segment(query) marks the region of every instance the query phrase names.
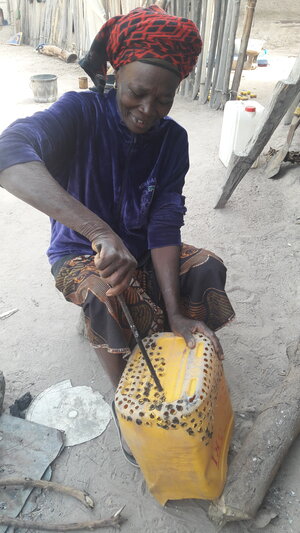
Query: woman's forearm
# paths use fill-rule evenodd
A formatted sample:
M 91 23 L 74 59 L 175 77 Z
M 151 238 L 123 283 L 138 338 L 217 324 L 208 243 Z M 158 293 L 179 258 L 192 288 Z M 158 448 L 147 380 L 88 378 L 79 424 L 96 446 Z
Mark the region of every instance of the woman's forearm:
M 0 172 L 0 185 L 17 197 L 61 223 L 79 233 L 91 241 L 102 234 L 114 233 L 107 224 L 95 214 L 64 190 L 48 171 L 42 162 L 33 162 L 15 165 Z
M 179 279 L 179 266 L 180 248 L 177 246 L 169 246 L 165 247 L 152 249 L 151 254 L 153 264 L 158 282 L 163 296 L 169 320 L 171 320 L 173 315 L 176 315 L 180 313 L 180 302 Z
M 185 340 L 190 349 L 195 348 L 196 341 L 193 335 L 198 332 L 208 337 L 212 342 L 215 349 L 216 353 L 220 359 L 224 358 L 222 348 L 216 335 L 208 328 L 204 322 L 192 319 L 183 315 L 180 306 L 179 273 L 179 268 L 180 248 L 176 246 L 168 246 L 170 247 L 158 248 L 151 250 L 152 260 L 159 285 L 162 292 L 166 308 L 171 329 L 175 335 L 181 335 Z

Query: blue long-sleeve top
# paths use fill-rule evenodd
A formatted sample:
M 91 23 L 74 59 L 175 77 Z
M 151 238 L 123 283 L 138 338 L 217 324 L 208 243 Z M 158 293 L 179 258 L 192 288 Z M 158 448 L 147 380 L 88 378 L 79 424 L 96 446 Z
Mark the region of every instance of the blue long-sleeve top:
M 180 244 L 180 229 L 185 211 L 183 191 L 184 178 L 189 166 L 187 134 L 185 130 L 169 117 L 163 119 L 147 133 L 135 135 L 123 124 L 117 106 L 115 90 L 111 90 L 107 95 L 102 96 L 94 92 L 67 92 L 49 108 L 28 118 L 17 120 L 4 131 L 0 138 L 0 170 L 18 164 L 33 161 L 42 161 L 48 170 L 64 189 L 104 220 L 122 239 L 124 243 L 138 261 L 148 249 Z M 51 218 L 51 240 L 48 252 L 49 262 L 53 263 L 66 254 L 92 254 L 91 244 L 86 238 Z

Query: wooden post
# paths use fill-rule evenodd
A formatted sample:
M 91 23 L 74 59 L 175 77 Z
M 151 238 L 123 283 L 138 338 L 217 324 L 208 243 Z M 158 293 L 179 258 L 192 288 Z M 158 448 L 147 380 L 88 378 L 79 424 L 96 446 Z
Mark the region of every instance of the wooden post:
M 287 80 L 283 80 L 278 82 L 274 90 L 270 104 L 266 107 L 252 139 L 248 145 L 246 152 L 244 156 L 238 156 L 234 154 L 231 157 L 226 175 L 226 181 L 221 195 L 215 207 L 220 208 L 224 207 L 226 203 L 239 183 L 248 171 L 263 149 L 288 109 L 300 90 L 300 56 L 299 54 Z
M 224 88 L 223 84 L 224 80 L 228 49 L 228 44 L 230 36 L 231 21 L 232 15 L 233 4 L 233 0 L 228 0 L 226 16 L 224 26 L 221 50 L 220 55 L 220 59 L 218 69 L 218 74 L 216 83 L 214 91 L 212 93 L 210 101 L 210 106 L 215 109 L 219 109 L 220 105 L 221 105 L 222 95 Z
M 188 18 L 190 18 L 195 23 L 198 28 L 200 23 L 198 17 L 199 3 L 201 3 L 201 0 L 191 0 L 190 6 L 190 10 Z M 190 74 L 188 79 L 188 83 L 185 88 L 185 96 L 192 96 L 193 99 L 193 94 L 194 90 L 196 73 L 195 68 L 194 68 L 192 72 Z
M 198 58 L 196 68 L 196 72 L 193 89 L 192 97 L 193 101 L 197 96 L 199 91 L 200 79 L 201 72 L 202 58 L 203 57 L 202 50 Z
M 223 110 L 225 104 L 229 98 L 229 90 L 230 76 L 232 68 L 234 53 L 235 40 L 239 15 L 240 8 L 240 4 L 241 0 L 234 0 L 232 9 L 230 29 L 229 33 L 227 53 L 225 67 L 223 82 L 223 86 L 221 102 L 220 106 Z
M 199 99 L 201 104 L 205 104 L 208 98 L 209 91 L 211 87 L 212 77 L 215 62 L 216 58 L 216 49 L 217 45 L 219 28 L 221 12 L 221 4 L 219 0 L 214 0 L 214 14 L 212 26 L 212 30 L 211 39 L 208 58 L 207 72 L 204 89 Z
M 4 398 L 5 392 L 5 379 L 2 371 L 0 369 L 0 415 L 1 415 L 3 407 Z
M 192 99 L 195 99 L 197 96 L 199 91 L 201 72 L 203 57 L 203 47 L 198 58 L 196 68 L 196 73 L 194 83 L 193 91 L 192 95 Z M 200 24 L 199 22 L 200 30 L 200 34 L 203 40 L 203 34 L 205 26 L 206 12 L 207 4 L 207 0 L 201 0 L 200 13 Z
M 255 421 L 253 426 L 240 449 L 230 465 L 226 484 L 223 493 L 219 499 L 212 503 L 209 509 L 209 516 L 220 527 L 231 521 L 246 520 L 254 518 L 264 498 L 266 493 L 293 441 L 300 432 L 300 339 L 287 347 L 287 354 L 290 364 L 289 373 L 264 407 Z
M 221 4 L 221 11 L 219 23 L 218 38 L 217 43 L 217 47 L 214 65 L 214 69 L 212 85 L 211 90 L 210 107 L 213 107 L 213 103 L 215 98 L 215 96 L 217 89 L 217 85 L 220 63 L 220 59 L 222 50 L 223 40 L 224 28 L 226 16 L 227 4 L 227 0 L 224 0 Z
M 192 90 L 193 76 L 193 72 L 191 72 L 187 78 L 185 80 L 184 93 L 184 97 L 189 97 L 189 94 L 190 96 Z M 193 7 L 191 3 L 192 2 L 185 2 L 184 17 L 193 20 L 191 14 L 191 8 Z
M 203 99 L 204 89 L 207 76 L 207 61 L 208 55 L 211 36 L 212 27 L 213 7 L 213 0 L 208 0 L 206 8 L 205 21 L 205 32 L 203 35 L 203 41 L 204 45 L 203 46 L 201 72 L 200 78 L 199 93 L 199 103 Z
M 284 125 L 288 125 L 291 124 L 295 110 L 298 105 L 300 105 L 300 94 L 298 94 L 295 98 L 287 112 L 284 118 Z
M 233 80 L 231 90 L 231 99 L 234 100 L 236 99 L 239 87 L 244 64 L 246 57 L 247 48 L 249 40 L 250 33 L 252 25 L 254 13 L 257 1 L 258 0 L 248 0 L 246 7 L 245 17 L 238 58 L 236 66 Z
M 9 22 L 10 24 L 14 29 L 13 33 L 16 33 L 15 24 L 15 14 L 11 4 L 11 0 L 7 0 L 7 9 Z
M 200 27 L 201 17 L 202 1 L 203 0 L 193 0 L 195 3 L 195 19 L 193 19 L 193 20 L 199 29 Z

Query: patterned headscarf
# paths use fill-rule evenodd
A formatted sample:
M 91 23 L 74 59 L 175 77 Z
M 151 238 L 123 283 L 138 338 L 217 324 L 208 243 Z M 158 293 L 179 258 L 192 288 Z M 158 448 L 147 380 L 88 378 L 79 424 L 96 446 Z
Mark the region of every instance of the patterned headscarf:
M 100 92 L 104 90 L 108 60 L 116 71 L 121 66 L 134 61 L 141 61 L 159 65 L 176 73 L 181 80 L 189 75 L 196 62 L 202 46 L 202 42 L 197 27 L 191 20 L 170 15 L 156 5 L 145 8 L 137 8 L 131 11 L 126 15 L 115 16 L 107 21 L 96 36 L 87 55 L 80 62 L 81 66 L 91 78 Z

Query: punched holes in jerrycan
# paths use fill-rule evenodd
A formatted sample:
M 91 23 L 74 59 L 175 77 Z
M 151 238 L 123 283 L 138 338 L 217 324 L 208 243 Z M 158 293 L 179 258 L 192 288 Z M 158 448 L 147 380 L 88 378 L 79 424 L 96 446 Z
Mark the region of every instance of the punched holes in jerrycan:
M 49 103 L 57 101 L 57 76 L 52 74 L 39 74 L 31 76 L 30 81 L 30 86 L 33 92 L 34 97 L 34 101 L 40 103 Z
M 162 506 L 169 500 L 196 499 L 212 500 L 220 497 L 226 480 L 227 470 L 227 458 L 233 426 L 233 412 L 222 364 L 218 357 L 210 340 L 200 333 L 195 333 L 196 347 L 190 350 L 182 337 L 177 337 L 172 332 L 156 333 L 143 339 L 147 351 L 164 391 L 158 391 L 138 346 L 132 352 L 122 376 L 115 395 L 115 408 L 121 432 L 132 453 L 140 467 L 149 490 Z

